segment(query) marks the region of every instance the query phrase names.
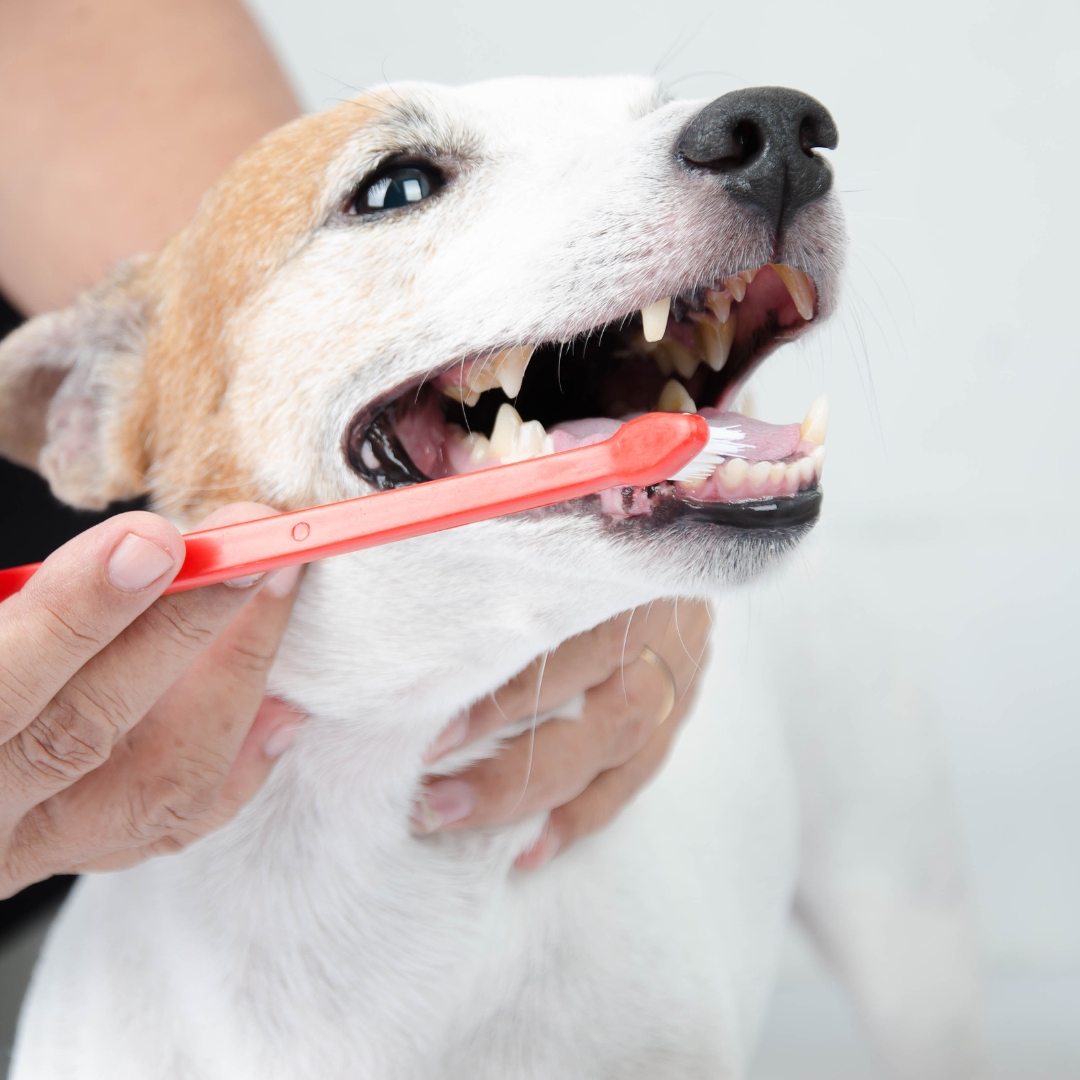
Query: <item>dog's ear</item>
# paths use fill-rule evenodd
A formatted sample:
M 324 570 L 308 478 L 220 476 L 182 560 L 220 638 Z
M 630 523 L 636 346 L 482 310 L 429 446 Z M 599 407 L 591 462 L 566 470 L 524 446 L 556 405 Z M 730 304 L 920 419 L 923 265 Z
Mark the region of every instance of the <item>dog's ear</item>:
M 0 454 L 41 473 L 59 499 L 80 508 L 101 509 L 114 500 L 131 498 L 144 493 L 140 464 L 122 445 L 121 418 L 136 386 L 141 366 L 149 302 L 144 285 L 149 258 L 128 261 L 99 287 L 79 297 L 71 307 L 34 318 L 0 342 Z

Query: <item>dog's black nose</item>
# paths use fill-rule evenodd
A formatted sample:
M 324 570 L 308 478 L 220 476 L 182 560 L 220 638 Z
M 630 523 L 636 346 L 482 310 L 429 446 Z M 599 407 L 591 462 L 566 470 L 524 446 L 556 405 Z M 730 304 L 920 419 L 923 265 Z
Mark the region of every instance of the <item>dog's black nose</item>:
M 760 209 L 779 232 L 786 227 L 799 209 L 825 195 L 832 185 L 832 172 L 827 162 L 813 151 L 818 147 L 834 149 L 838 142 L 838 130 L 828 110 L 811 96 L 783 87 L 759 87 L 734 91 L 715 100 L 697 114 L 680 136 L 676 150 L 688 165 L 721 174 L 724 189 L 733 199 Z

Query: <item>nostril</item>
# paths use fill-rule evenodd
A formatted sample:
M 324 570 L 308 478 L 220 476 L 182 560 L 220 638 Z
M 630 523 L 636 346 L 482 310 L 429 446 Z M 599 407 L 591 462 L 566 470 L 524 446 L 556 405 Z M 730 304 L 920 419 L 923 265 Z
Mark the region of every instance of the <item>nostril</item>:
M 728 124 L 722 131 L 712 132 L 706 154 L 701 154 L 696 147 L 682 147 L 683 160 L 720 172 L 729 172 L 746 167 L 761 153 L 765 142 L 763 131 L 752 119 L 740 119 Z
M 752 120 L 744 119 L 737 123 L 733 131 L 734 140 L 739 148 L 739 155 L 733 163 L 734 167 L 740 167 L 750 163 L 761 151 L 764 144 L 764 138 L 760 128 Z
M 815 118 L 807 115 L 802 121 L 799 130 L 799 145 L 805 155 L 809 157 L 814 157 L 814 149 L 828 146 L 827 140 L 823 138 Z

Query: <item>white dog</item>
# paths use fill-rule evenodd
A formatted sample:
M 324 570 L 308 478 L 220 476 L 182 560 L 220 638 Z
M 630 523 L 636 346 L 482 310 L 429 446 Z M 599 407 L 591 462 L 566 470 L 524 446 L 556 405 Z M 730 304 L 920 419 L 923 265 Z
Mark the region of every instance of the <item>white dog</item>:
M 418 840 L 408 827 L 427 749 L 451 717 L 567 638 L 654 598 L 709 595 L 757 575 L 793 547 L 818 514 L 824 417 L 818 407 L 799 428 L 742 421 L 749 448 L 701 484 L 631 489 L 311 565 L 270 688 L 312 716 L 257 799 L 233 823 L 180 855 L 81 881 L 51 934 L 23 1015 L 14 1067 L 15 1080 L 455 1078 L 740 1077 L 766 1004 L 798 867 L 797 797 L 775 710 L 749 687 L 720 630 L 701 706 L 660 779 L 611 827 L 530 876 L 515 873 L 512 861 L 535 841 L 542 821 Z M 293 509 L 556 450 L 608 434 L 623 416 L 655 408 L 727 411 L 758 360 L 834 309 L 845 238 L 828 166 L 814 150 L 837 143 L 831 116 L 808 96 L 774 88 L 734 92 L 710 104 L 667 100 L 650 81 L 507 80 L 468 87 L 395 86 L 295 123 L 262 140 L 207 195 L 193 223 L 158 256 L 134 261 L 68 311 L 33 320 L 0 350 L 5 453 L 38 467 L 63 499 L 87 507 L 148 491 L 155 507 L 187 527 L 215 506 L 246 497 Z M 921 1076 L 958 1074 L 967 1029 L 942 1036 L 935 1018 Z M 866 1008 L 904 1031 L 903 1007 Z

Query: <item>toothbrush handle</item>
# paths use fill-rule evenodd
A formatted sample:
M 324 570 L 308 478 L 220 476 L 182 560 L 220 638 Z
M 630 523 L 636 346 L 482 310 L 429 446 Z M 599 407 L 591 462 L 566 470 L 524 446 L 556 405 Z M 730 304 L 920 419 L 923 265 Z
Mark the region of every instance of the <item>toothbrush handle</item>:
M 582 497 L 619 485 L 646 487 L 674 475 L 706 447 L 709 433 L 707 422 L 694 414 L 652 413 L 624 423 L 613 436 L 595 444 L 555 454 L 270 517 L 186 534 L 185 563 L 165 594 L 173 593 L 519 512 Z M 33 564 L 0 571 L 0 601 L 18 591 L 41 564 Z

